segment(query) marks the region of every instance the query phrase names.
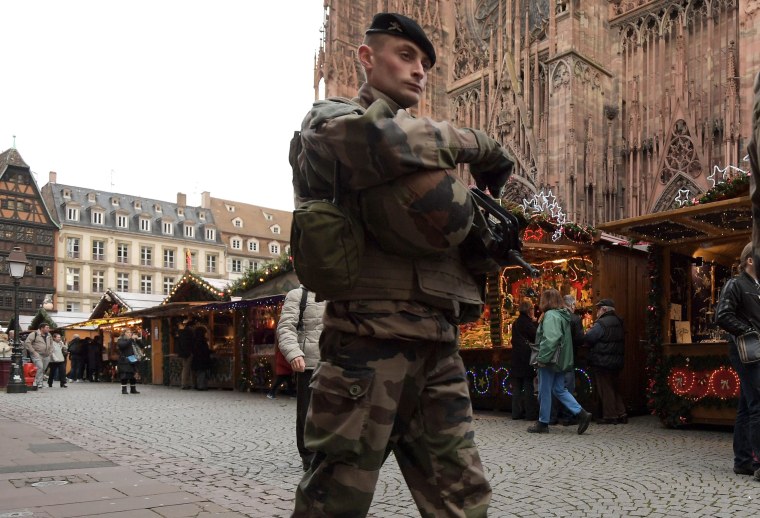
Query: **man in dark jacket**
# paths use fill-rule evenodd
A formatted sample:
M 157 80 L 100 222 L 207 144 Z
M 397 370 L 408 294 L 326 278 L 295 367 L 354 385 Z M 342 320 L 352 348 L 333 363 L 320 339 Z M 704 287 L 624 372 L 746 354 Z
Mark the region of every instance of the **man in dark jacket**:
M 193 322 L 188 320 L 184 325 L 178 336 L 177 356 L 182 360 L 181 383 L 182 390 L 190 390 L 193 386 L 192 356 L 194 339 Z
M 596 322 L 584 337 L 584 342 L 590 346 L 588 357 L 588 363 L 594 372 L 597 390 L 599 394 L 602 406 L 602 417 L 598 420 L 598 424 L 606 424 L 627 423 L 627 414 L 619 386 L 619 375 L 624 365 L 625 341 L 625 333 L 622 319 L 615 313 L 614 301 L 610 299 L 602 299 L 596 304 L 598 308 Z
M 572 336 L 573 350 L 573 358 L 577 359 L 578 348 L 584 343 L 584 332 L 581 317 L 575 313 L 577 302 L 575 297 L 569 294 L 562 297 L 570 313 L 571 318 L 570 327 Z M 577 420 L 564 405 L 562 405 L 553 395 L 552 400 L 552 411 L 550 424 L 555 423 L 559 423 L 564 426 L 577 425 Z M 572 395 L 575 391 L 575 368 L 565 373 L 565 386 Z
M 519 315 L 512 325 L 512 350 L 510 376 L 512 391 L 512 419 L 526 419 L 532 421 L 538 420 L 538 403 L 534 388 L 535 369 L 529 364 L 531 353 L 530 343 L 535 343 L 537 326 L 534 316 L 534 305 L 530 298 L 524 298 L 518 306 Z
M 70 354 L 70 359 L 71 365 L 69 373 L 69 381 L 74 382 L 81 382 L 83 375 L 86 351 L 82 340 L 78 334 L 75 334 L 68 346 L 68 350 Z
M 740 361 L 736 345 L 736 337 L 752 331 L 760 330 L 760 290 L 754 265 L 752 243 L 747 243 L 740 256 L 741 273 L 727 282 L 722 291 L 716 310 L 716 324 L 729 333 L 729 359 L 740 380 L 740 393 L 734 430 L 733 444 L 734 454 L 734 470 L 735 474 L 754 475 L 755 479 L 760 480 L 760 464 L 757 460 L 757 456 L 760 451 L 760 363 L 745 364 Z

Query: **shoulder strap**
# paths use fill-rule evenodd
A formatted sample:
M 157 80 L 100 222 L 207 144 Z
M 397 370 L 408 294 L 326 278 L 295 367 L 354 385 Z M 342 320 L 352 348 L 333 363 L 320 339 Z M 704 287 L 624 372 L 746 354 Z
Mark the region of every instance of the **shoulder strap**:
M 303 331 L 303 318 L 305 309 L 307 304 L 308 295 L 309 291 L 305 288 L 302 288 L 302 295 L 299 308 L 300 307 L 298 323 L 296 327 L 297 331 Z

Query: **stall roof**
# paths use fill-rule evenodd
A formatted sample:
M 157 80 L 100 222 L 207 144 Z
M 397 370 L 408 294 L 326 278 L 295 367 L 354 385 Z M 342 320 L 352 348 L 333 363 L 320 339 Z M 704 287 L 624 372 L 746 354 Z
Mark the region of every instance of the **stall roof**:
M 679 208 L 638 217 L 615 221 L 599 225 L 599 229 L 633 239 L 668 247 L 678 252 L 691 255 L 700 250 L 700 254 L 706 258 L 729 263 L 737 258 L 742 248 L 751 238 L 752 224 L 751 204 L 748 196 L 723 200 Z
M 202 301 L 206 302 L 217 301 L 230 301 L 230 295 L 227 290 L 230 280 L 208 278 L 197 275 L 187 269 L 183 275 L 172 288 L 168 296 L 164 297 L 160 303 L 164 305 L 177 302 L 192 301 Z
M 100 319 L 120 315 L 126 312 L 144 309 L 158 305 L 164 300 L 164 295 L 158 294 L 148 294 L 125 292 L 119 292 L 107 289 L 93 311 L 90 315 L 90 319 Z M 118 306 L 118 311 L 114 315 L 113 308 L 114 304 Z

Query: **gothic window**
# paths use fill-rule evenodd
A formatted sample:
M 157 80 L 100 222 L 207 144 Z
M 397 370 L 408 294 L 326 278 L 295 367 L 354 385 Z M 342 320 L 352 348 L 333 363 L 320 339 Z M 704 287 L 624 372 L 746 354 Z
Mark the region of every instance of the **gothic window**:
M 692 142 L 685 120 L 678 120 L 674 126 L 671 138 L 660 175 L 660 180 L 662 184 L 666 184 L 676 175 L 680 173 L 686 174 L 692 177 L 697 177 L 701 172 L 701 166 L 693 141 Z

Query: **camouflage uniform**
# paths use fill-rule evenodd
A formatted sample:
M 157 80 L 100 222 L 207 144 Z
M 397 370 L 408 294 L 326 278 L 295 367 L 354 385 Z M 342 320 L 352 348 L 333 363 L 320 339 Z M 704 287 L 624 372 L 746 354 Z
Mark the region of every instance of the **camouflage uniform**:
M 760 186 L 757 184 L 760 173 L 760 160 L 758 146 L 760 142 L 760 72 L 756 77 L 754 83 L 754 100 L 752 112 L 752 134 L 748 149 L 751 169 L 750 182 L 750 193 L 752 205 L 753 227 L 752 237 L 753 249 L 753 261 L 757 273 L 760 273 Z
M 325 312 L 319 363 L 311 380 L 312 396 L 305 432 L 306 447 L 316 452 L 315 459 L 299 485 L 293 517 L 359 517 L 367 514 L 382 463 L 393 452 L 423 517 L 485 517 L 491 494 L 473 439 L 472 412 L 464 365 L 458 353 L 458 323 L 469 310 L 480 311 L 480 289 L 463 263 L 457 247 L 429 256 L 411 257 L 385 252 L 369 234 L 355 287 L 329 299 Z M 308 186 L 311 199 L 331 196 L 334 161 L 341 161 L 341 183 L 349 195 L 349 206 L 360 215 L 360 197 L 371 194 L 371 189 L 417 171 L 454 169 L 457 163 L 468 162 L 476 174 L 505 162 L 506 154 L 497 143 L 478 130 L 458 129 L 448 123 L 413 117 L 385 95 L 365 83 L 352 102 L 317 101 L 302 125 L 303 151 L 298 159 L 302 177 L 295 182 Z M 395 224 L 391 215 L 385 225 Z

